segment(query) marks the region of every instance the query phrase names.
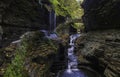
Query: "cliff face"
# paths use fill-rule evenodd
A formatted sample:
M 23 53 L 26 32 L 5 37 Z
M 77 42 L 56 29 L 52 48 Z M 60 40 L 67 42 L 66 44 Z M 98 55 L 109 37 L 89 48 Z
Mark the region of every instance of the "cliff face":
M 52 67 L 52 64 L 56 57 L 57 51 L 59 46 L 56 42 L 55 40 L 51 40 L 47 38 L 43 37 L 46 35 L 42 32 L 37 31 L 34 31 L 30 32 L 26 35 L 25 33 L 20 40 L 21 40 L 21 42 L 13 43 L 12 43 L 7 47 L 0 50 L 0 77 L 6 77 L 10 76 L 15 77 L 19 76 L 20 77 L 54 77 L 51 75 L 53 75 L 51 71 L 50 67 Z M 14 75 L 13 73 L 14 71 Z
M 85 13 L 83 17 L 84 22 L 85 26 L 85 28 L 87 32 L 85 35 L 86 36 L 81 36 L 77 41 L 77 46 L 79 58 L 80 62 L 81 60 L 81 56 L 93 65 L 93 68 L 97 68 L 96 69 L 107 77 L 119 77 L 120 75 L 120 54 L 120 20 L 120 1 L 118 0 L 85 0 L 82 6 L 85 10 Z
M 87 31 L 99 29 L 109 29 L 116 28 L 120 28 L 120 21 L 119 23 L 120 17 L 120 1 L 118 0 L 84 0 L 83 4 L 82 5 L 85 11 L 85 13 L 83 17 L 83 20 L 85 24 L 85 27 Z
M 93 67 L 98 67 L 99 70 L 107 77 L 119 77 L 120 75 L 120 71 L 119 73 L 120 67 L 120 30 L 106 30 L 102 31 L 96 31 L 88 32 L 82 41 L 81 38 L 77 40 L 78 42 L 78 47 L 81 47 L 82 45 L 82 48 L 79 48 L 79 53 L 82 53 L 78 55 L 80 56 L 82 54 L 84 57 L 85 58 L 91 63 L 95 66 Z
M 33 27 L 33 26 L 35 27 L 39 27 L 40 25 L 44 25 L 48 22 L 47 19 L 48 19 L 47 16 L 48 15 L 47 10 L 43 7 L 45 6 L 40 5 L 38 2 L 38 0 L 28 1 L 30 0 L 18 0 L 20 1 L 16 0 L 8 0 L 10 1 L 6 0 L 1 0 L 0 3 L 0 21 L 1 21 L 0 23 L 8 24 L 9 25 L 10 23 L 13 27 L 14 25 L 17 26 L 24 26 L 22 27 L 26 26 Z
M 48 29 L 49 28 L 48 26 L 49 22 L 48 18 L 49 16 L 47 15 L 49 15 L 47 10 L 44 6 L 39 4 L 39 0 L 12 0 L 0 0 L 0 26 L 2 26 L 3 32 L 4 33 L 3 36 L 3 42 L 4 46 L 8 45 L 10 42 L 15 40 L 19 38 L 18 37 L 27 31 L 36 30 L 44 29 Z

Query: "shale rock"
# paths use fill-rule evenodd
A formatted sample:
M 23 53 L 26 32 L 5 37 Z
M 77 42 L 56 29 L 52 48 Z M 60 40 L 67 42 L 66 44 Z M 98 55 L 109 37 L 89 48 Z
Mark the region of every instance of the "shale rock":
M 83 20 L 85 25 L 85 29 L 88 31 L 93 30 L 107 29 L 120 28 L 120 21 L 119 23 L 120 17 L 120 8 L 117 7 L 120 7 L 120 1 L 118 0 L 84 0 L 83 4 L 82 5 L 84 9 L 85 15 L 84 13 Z
M 85 38 L 81 40 L 81 37 L 77 40 L 79 52 L 82 54 L 79 54 L 79 56 L 82 55 L 90 62 L 95 65 L 93 66 L 95 67 L 97 66 L 101 72 L 103 72 L 106 77 L 119 77 L 120 75 L 120 30 L 105 30 L 101 31 L 95 31 L 89 32 L 86 34 L 87 35 L 83 37 Z M 81 47 L 82 44 L 82 49 Z M 80 49 L 79 47 L 80 45 Z

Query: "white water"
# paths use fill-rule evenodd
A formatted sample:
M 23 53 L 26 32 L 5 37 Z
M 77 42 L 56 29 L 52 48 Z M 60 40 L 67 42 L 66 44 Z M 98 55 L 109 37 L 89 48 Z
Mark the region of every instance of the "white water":
M 49 13 L 49 18 L 50 30 L 51 32 L 55 32 L 56 24 L 56 15 L 54 11 L 52 9 Z
M 79 36 L 80 38 L 80 34 L 74 34 L 70 36 L 70 44 L 69 42 L 70 48 L 68 48 L 68 52 L 67 55 L 68 59 L 68 63 L 67 66 L 68 66 L 66 70 L 60 75 L 57 77 L 86 77 L 85 74 L 78 69 L 78 61 L 77 57 L 74 52 L 75 46 L 75 41 Z
M 49 34 L 47 30 L 39 30 L 44 33 L 46 38 L 50 39 L 57 40 L 58 37 L 57 34 L 53 33 Z
M 70 41 L 69 45 L 72 47 L 68 48 L 68 69 L 72 71 L 73 70 L 77 70 L 78 72 L 77 64 L 78 66 L 77 58 L 74 53 L 75 43 L 74 43 L 77 38 L 80 37 L 80 34 L 75 34 L 70 36 Z

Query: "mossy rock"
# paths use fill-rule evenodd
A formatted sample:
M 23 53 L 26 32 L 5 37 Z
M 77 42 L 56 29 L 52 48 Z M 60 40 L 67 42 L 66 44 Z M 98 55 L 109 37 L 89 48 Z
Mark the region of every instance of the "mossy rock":
M 57 52 L 58 47 L 56 43 L 55 45 L 55 41 L 49 39 L 44 37 L 45 36 L 44 33 L 43 33 L 39 31 L 35 32 L 33 32 L 32 37 L 28 38 L 30 39 L 25 38 L 25 40 L 28 45 L 26 55 L 25 63 L 25 67 L 28 72 L 28 73 L 30 76 L 32 72 L 35 77 L 36 76 L 41 77 L 45 77 L 49 76 L 50 71 L 49 70 L 51 69 L 49 69 L 51 66 L 52 62 L 54 59 Z M 34 70 L 35 72 L 34 74 L 33 72 Z
M 44 33 L 40 32 L 41 31 L 38 31 L 34 32 L 29 32 L 28 34 L 24 34 L 22 38 L 21 37 L 21 42 L 19 47 L 15 48 L 18 50 L 16 50 L 14 59 L 13 58 L 11 62 L 8 66 L 5 72 L 4 77 L 16 77 L 16 75 L 18 75 L 17 77 L 27 77 L 33 75 L 39 77 L 48 77 L 50 72 L 49 69 L 51 67 L 52 61 L 53 61 L 55 56 L 57 52 L 58 47 L 55 41 L 48 39 L 43 36 L 45 36 Z M 5 49 L 8 51 L 13 51 L 14 47 L 10 47 L 10 46 Z M 17 72 L 20 71 L 19 73 Z M 34 74 L 33 72 L 34 70 Z

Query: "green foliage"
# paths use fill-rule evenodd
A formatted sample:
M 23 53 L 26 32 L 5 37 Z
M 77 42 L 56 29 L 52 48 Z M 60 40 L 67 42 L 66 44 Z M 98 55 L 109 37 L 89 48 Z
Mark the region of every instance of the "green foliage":
M 62 15 L 60 16 L 68 17 L 73 20 L 76 19 L 82 19 L 82 17 L 84 13 L 84 11 L 80 5 L 83 1 L 84 0 L 80 0 L 78 3 L 76 0 L 50 0 L 51 4 L 52 2 L 53 8 L 55 11 L 57 15 Z M 73 27 L 75 27 L 77 29 L 83 29 L 84 27 L 83 23 L 80 21 L 78 23 L 72 22 L 74 23 Z
M 74 28 L 79 29 L 84 29 L 84 24 L 82 23 L 74 23 L 73 26 Z
M 54 59 L 55 55 L 56 53 L 57 55 L 58 45 L 54 43 L 56 43 L 56 41 L 48 39 L 44 37 L 44 33 L 39 31 L 37 32 L 35 32 L 31 33 L 31 37 L 29 37 L 27 38 L 26 36 L 26 41 L 28 45 L 27 48 L 26 58 L 30 60 L 28 64 L 28 60 L 27 62 L 27 66 L 31 66 L 28 68 L 29 67 L 25 67 L 28 69 L 26 69 L 30 75 L 32 73 L 33 76 L 36 77 L 36 76 L 43 77 L 49 77 L 50 71 L 51 70 L 49 70 Z M 33 61 L 33 59 L 37 59 L 37 61 Z M 32 71 L 35 71 L 33 74 Z
M 23 45 L 19 47 L 16 51 L 16 54 L 14 59 L 11 64 L 9 64 L 8 68 L 7 68 L 5 73 L 4 76 L 5 77 L 26 77 L 24 71 L 24 61 L 26 50 L 26 45 L 24 42 Z
M 28 73 L 29 74 L 32 72 L 29 70 L 33 70 L 36 72 L 31 75 L 42 77 L 48 77 L 50 72 L 49 73 L 49 68 L 50 68 L 52 63 L 55 56 L 54 56 L 57 52 L 58 47 L 57 44 L 54 43 L 55 41 L 48 39 L 44 37 L 44 33 L 37 31 L 39 32 L 31 32 L 31 36 L 24 36 L 23 41 L 25 42 L 22 42 L 22 43 L 16 51 L 15 57 L 14 58 L 7 68 L 5 72 L 4 77 L 28 77 Z M 31 61 L 35 58 L 36 58 L 38 59 L 36 60 L 39 60 L 39 63 Z M 29 69 L 27 69 L 28 67 L 25 66 L 28 65 L 30 66 Z M 26 60 L 29 59 L 27 62 L 27 63 L 26 65 Z M 40 58 L 37 58 L 39 56 Z M 49 62 L 48 60 L 49 58 Z
M 75 18 L 81 17 L 83 15 L 83 11 L 82 8 L 81 8 L 79 3 L 75 0 L 50 0 L 51 4 L 52 2 L 53 8 L 54 8 L 57 15 L 65 16 L 69 16 L 74 19 Z

